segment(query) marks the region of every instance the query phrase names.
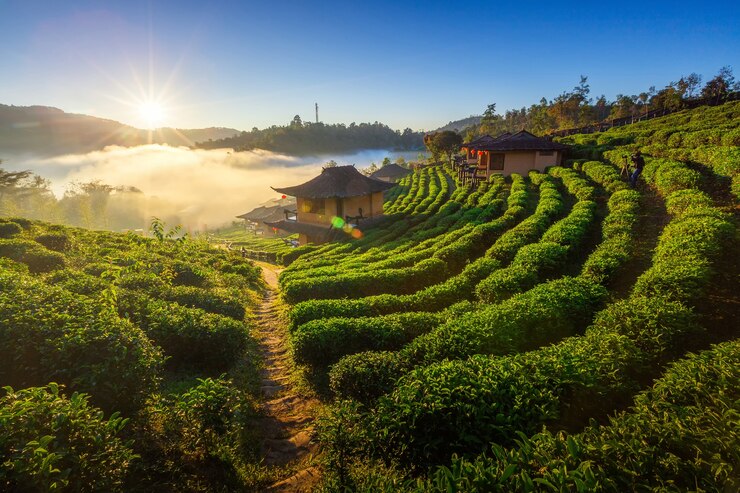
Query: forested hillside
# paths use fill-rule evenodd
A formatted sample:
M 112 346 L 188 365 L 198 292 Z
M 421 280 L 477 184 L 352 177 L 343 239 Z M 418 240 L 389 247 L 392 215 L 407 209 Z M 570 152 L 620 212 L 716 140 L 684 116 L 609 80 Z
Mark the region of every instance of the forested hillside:
M 594 97 L 587 76 L 582 76 L 575 87 L 550 99 L 544 97 L 537 103 L 521 108 L 508 110 L 501 114 L 496 112 L 496 103 L 489 104 L 483 114 L 481 121 L 462 130 L 466 141 L 484 134 L 497 135 L 507 131 L 512 133 L 525 129 L 538 135 L 551 134 L 566 129 L 585 127 L 603 122 L 608 123 L 624 120 L 628 123 L 656 113 L 664 114 L 703 104 L 719 104 L 731 96 L 737 100 L 740 84 L 736 81 L 731 67 L 721 67 L 715 76 L 706 78 L 704 85 L 702 75 L 695 73 L 681 76 L 660 89 L 652 86 L 637 94 L 617 94 L 610 100 L 604 94 Z
M 474 190 L 463 185 L 445 164 L 419 168 L 386 193 L 385 218 L 350 241 L 280 249 L 279 303 L 254 264 L 227 250 L 182 237 L 155 220 L 150 238 L 69 228 L 15 218 L 0 220 L 0 383 L 8 387 L 0 398 L 0 484 L 5 490 L 116 491 L 247 491 L 275 485 L 275 491 L 295 491 L 290 484 L 332 491 L 736 491 L 740 486 L 740 390 L 739 299 L 737 281 L 740 102 L 694 109 L 600 133 L 562 138 L 573 147 L 566 165 L 509 177 L 495 175 Z M 635 189 L 619 174 L 626 155 L 642 150 L 647 163 Z M 306 412 L 319 399 L 324 412 Z M 278 463 L 277 454 L 297 460 Z
M 248 132 L 244 132 L 232 138 L 202 142 L 198 146 L 206 149 L 225 148 L 233 148 L 239 152 L 256 148 L 297 155 L 328 153 L 341 153 L 369 149 L 408 150 L 423 149 L 423 134 L 407 128 L 402 131 L 394 130 L 381 123 L 339 124 L 330 124 L 305 122 L 297 115 L 287 126 L 274 126 L 260 130 L 255 128 Z

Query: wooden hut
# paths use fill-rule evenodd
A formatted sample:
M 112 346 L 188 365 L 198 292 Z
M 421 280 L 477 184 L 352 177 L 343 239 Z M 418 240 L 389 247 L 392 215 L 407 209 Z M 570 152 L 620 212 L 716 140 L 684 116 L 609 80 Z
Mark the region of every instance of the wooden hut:
M 562 144 L 556 143 L 542 137 L 538 137 L 527 131 L 523 130 L 513 134 L 505 133 L 495 138 L 486 136 L 461 146 L 469 160 L 475 159 L 477 175 L 486 179 L 491 175 L 497 173 L 505 175 L 509 175 L 513 173 L 524 174 L 531 170 L 543 171 L 547 167 L 561 164 L 564 152 L 568 147 Z
M 282 188 L 273 188 L 276 192 L 296 197 L 296 211 L 286 211 L 285 219 L 266 224 L 292 233 L 299 233 L 299 244 L 314 243 L 324 243 L 342 232 L 344 224 L 356 224 L 383 215 L 383 192 L 393 187 L 393 184 L 371 178 L 360 173 L 352 166 L 337 166 L 323 169 L 320 175 L 300 185 Z
M 397 164 L 393 163 L 382 167 L 371 174 L 370 177 L 379 180 L 391 183 L 393 183 L 413 172 L 412 171 Z

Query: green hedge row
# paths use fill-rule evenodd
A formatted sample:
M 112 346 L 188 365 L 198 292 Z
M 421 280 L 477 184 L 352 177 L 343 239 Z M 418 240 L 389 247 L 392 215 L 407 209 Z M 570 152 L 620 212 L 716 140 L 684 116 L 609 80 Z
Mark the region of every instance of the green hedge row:
M 156 386 L 162 356 L 141 329 L 119 318 L 114 308 L 103 302 L 76 295 L 58 287 L 47 285 L 29 276 L 0 270 L 0 381 L 17 388 L 42 385 L 54 380 L 64 384 L 74 391 L 89 393 L 94 403 L 108 411 L 130 412 L 138 409 Z
M 356 380 L 360 376 L 377 375 L 371 378 L 375 387 L 384 393 L 392 389 L 396 380 L 415 366 L 431 364 L 446 359 L 464 358 L 474 354 L 505 354 L 535 348 L 580 331 L 589 323 L 594 312 L 606 297 L 606 291 L 597 284 L 577 278 L 564 278 L 539 285 L 533 289 L 515 296 L 499 304 L 479 309 L 457 320 L 451 320 L 425 335 L 419 337 L 399 351 L 366 358 L 367 353 L 361 353 L 341 359 L 330 371 L 331 388 L 341 398 L 365 399 L 376 398 L 380 394 L 370 395 L 364 388 L 361 395 L 356 395 L 351 392 L 367 380 Z
M 631 256 L 635 239 L 635 228 L 639 206 L 639 193 L 633 190 L 622 189 L 613 193 L 608 203 L 608 214 L 602 223 L 602 241 L 586 260 L 580 274 L 602 284 L 606 284 L 613 276 L 617 270 L 628 262 Z
M 419 312 L 409 312 L 376 317 L 344 318 L 333 318 L 314 320 L 300 326 L 291 334 L 291 343 L 296 361 L 318 367 L 330 365 L 346 355 L 368 350 L 378 350 L 397 349 L 422 334 L 428 332 L 441 323 L 444 317 L 440 314 Z
M 740 489 L 738 470 L 740 459 L 738 452 L 737 403 L 740 398 L 740 342 L 736 340 L 718 345 L 709 350 L 688 357 L 672 365 L 650 389 L 637 395 L 630 410 L 613 417 L 604 426 L 593 425 L 576 435 L 544 431 L 530 438 L 520 435 L 515 446 L 508 450 L 495 444 L 489 453 L 474 460 L 455 459 L 449 468 L 443 467 L 433 472 L 429 481 L 412 487 L 408 484 L 409 490 L 446 492 L 451 491 L 535 491 L 543 486 L 556 491 L 728 491 Z
M 401 269 L 393 269 L 345 274 L 327 278 L 309 279 L 299 279 L 287 284 L 283 289 L 282 293 L 285 300 L 292 304 L 310 299 L 355 298 L 388 292 L 398 294 L 410 293 L 443 280 L 448 275 L 446 263 L 438 259 L 431 258 L 416 264 L 413 268 Z
M 128 291 L 121 291 L 117 300 L 119 314 L 129 319 L 144 331 L 154 343 L 161 347 L 167 357 L 167 366 L 173 369 L 184 369 L 197 370 L 212 374 L 226 371 L 243 356 L 249 337 L 248 329 L 245 324 L 232 318 L 207 312 L 201 309 L 182 306 L 178 304 L 155 299 L 139 293 Z
M 582 337 L 571 338 L 551 347 L 507 358 L 476 357 L 469 360 L 434 365 L 417 370 L 404 377 L 392 393 L 381 398 L 373 415 L 377 421 L 371 424 L 378 436 L 388 437 L 390 449 L 402 451 L 403 459 L 415 463 L 432 463 L 443 460 L 450 451 L 470 453 L 482 450 L 488 442 L 511 444 L 517 431 L 531 433 L 547 422 L 562 427 L 583 422 L 584 418 L 609 412 L 613 405 L 636 387 L 648 368 L 672 356 L 688 337 L 695 337 L 698 330 L 692 311 L 686 304 L 697 300 L 707 286 L 712 261 L 734 233 L 734 227 L 728 217 L 711 208 L 696 207 L 673 219 L 660 237 L 651 268 L 640 277 L 630 298 L 611 305 L 597 317 L 593 327 Z
M 0 257 L 4 257 L 27 265 L 31 273 L 41 273 L 63 268 L 65 264 L 65 259 L 63 255 L 57 252 L 49 250 L 38 243 L 30 240 L 20 239 L 0 239 Z
M 292 325 L 297 326 L 318 318 L 375 316 L 404 311 L 437 311 L 460 301 L 473 298 L 475 285 L 497 267 L 499 263 L 490 259 L 479 258 L 465 268 L 462 273 L 452 277 L 441 283 L 426 288 L 413 294 L 403 295 L 382 294 L 353 300 L 309 300 L 296 304 L 289 313 Z M 512 175 L 512 191 L 509 202 L 510 207 L 503 216 L 484 225 L 490 242 L 496 240 L 497 236 L 519 220 L 524 213 L 521 204 L 528 202 L 528 197 L 526 181 L 519 175 Z M 515 192 L 518 198 L 510 199 Z

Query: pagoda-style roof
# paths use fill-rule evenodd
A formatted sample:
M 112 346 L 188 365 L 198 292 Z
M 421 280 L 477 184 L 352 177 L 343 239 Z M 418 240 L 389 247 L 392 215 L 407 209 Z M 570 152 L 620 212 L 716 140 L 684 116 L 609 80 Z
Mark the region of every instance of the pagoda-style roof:
M 300 185 L 283 188 L 272 188 L 279 193 L 296 197 L 315 199 L 322 198 L 342 198 L 366 195 L 387 190 L 396 185 L 371 178 L 362 174 L 352 166 L 337 166 L 323 169 L 320 175 Z
M 382 178 L 397 179 L 405 176 L 413 172 L 412 171 L 397 164 L 393 163 L 382 167 L 371 174 L 370 177 L 378 179 Z
M 562 144 L 553 142 L 543 137 L 538 137 L 524 130 L 507 136 L 503 134 L 492 141 L 485 143 L 476 145 L 475 149 L 483 151 L 507 151 L 528 150 L 539 151 L 564 150 L 568 148 L 567 146 Z

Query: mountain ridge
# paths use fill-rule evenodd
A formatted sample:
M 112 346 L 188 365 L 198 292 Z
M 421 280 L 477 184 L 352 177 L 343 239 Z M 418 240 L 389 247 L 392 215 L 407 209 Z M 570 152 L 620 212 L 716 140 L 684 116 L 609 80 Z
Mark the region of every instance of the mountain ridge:
M 83 153 L 98 150 L 110 145 L 131 146 L 150 144 L 166 144 L 176 146 L 192 146 L 199 142 L 221 139 L 239 134 L 240 130 L 222 127 L 211 127 L 195 129 L 181 129 L 170 127 L 163 127 L 151 130 L 141 129 L 110 119 L 76 113 L 70 113 L 55 107 L 42 105 L 20 106 L 0 104 L 0 148 L 4 154 L 34 154 L 43 156 L 73 153 Z

